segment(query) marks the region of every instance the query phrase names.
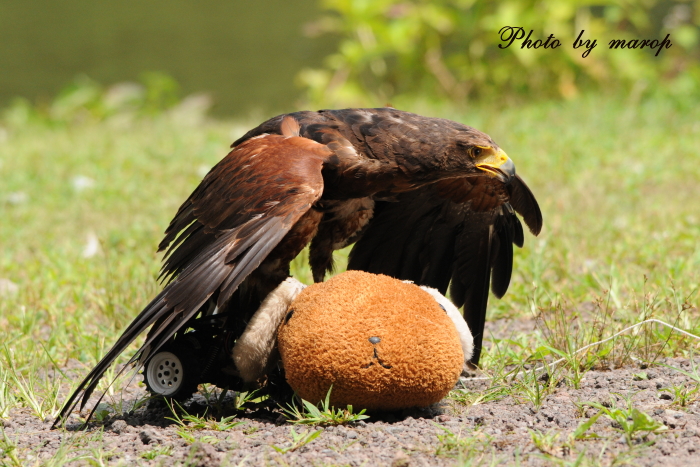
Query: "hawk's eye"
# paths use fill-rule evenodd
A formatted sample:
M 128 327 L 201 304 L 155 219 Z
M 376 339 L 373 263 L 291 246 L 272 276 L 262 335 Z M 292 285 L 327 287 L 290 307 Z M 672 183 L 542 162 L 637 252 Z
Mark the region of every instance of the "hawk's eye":
M 478 157 L 481 154 L 482 150 L 480 147 L 474 147 L 472 150 L 472 154 L 474 157 Z

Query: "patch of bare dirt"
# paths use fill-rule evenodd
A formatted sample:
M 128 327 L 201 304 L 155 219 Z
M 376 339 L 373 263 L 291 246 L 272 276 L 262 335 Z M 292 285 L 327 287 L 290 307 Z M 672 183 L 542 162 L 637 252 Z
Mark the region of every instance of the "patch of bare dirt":
M 239 424 L 225 431 L 193 430 L 190 438 L 177 433 L 180 427 L 171 420 L 172 412 L 161 403 L 153 402 L 134 411 L 112 415 L 103 423 L 93 423 L 87 431 L 77 430 L 77 419 L 73 418 L 65 430 L 50 430 L 51 420 L 39 420 L 29 409 L 14 410 L 2 422 L 5 438 L 0 456 L 0 462 L 12 466 L 12 455 L 27 465 L 58 457 L 69 463 L 88 464 L 98 459 L 108 465 L 194 465 L 198 466 L 253 465 L 447 466 L 456 465 L 469 458 L 473 465 L 489 465 L 494 458 L 502 465 L 556 465 L 556 460 L 574 463 L 579 456 L 587 457 L 591 465 L 632 464 L 639 466 L 700 465 L 700 405 L 690 396 L 683 406 L 679 398 L 662 389 L 694 383 L 687 375 L 666 366 L 657 365 L 647 368 L 629 367 L 607 371 L 588 371 L 577 389 L 562 383 L 542 399 L 540 408 L 525 397 L 509 395 L 468 406 L 449 398 L 433 408 L 378 415 L 350 426 L 328 427 L 293 427 L 296 433 L 321 429 L 321 434 L 308 444 L 289 449 L 293 444 L 292 428 L 277 409 L 258 407 L 237 413 Z M 638 431 L 626 439 L 620 424 L 601 415 L 586 433 L 588 439 L 572 441 L 574 431 L 599 411 L 585 402 L 597 403 L 610 408 L 628 408 L 628 403 L 664 427 L 663 432 L 647 434 Z M 203 396 L 197 395 L 184 405 L 188 412 L 202 414 L 207 408 Z M 471 393 L 483 391 L 489 386 L 486 381 L 465 379 L 458 385 Z M 144 389 L 131 386 L 125 394 L 126 408 L 144 394 Z M 659 362 L 689 371 L 692 363 L 686 359 L 667 359 Z M 533 441 L 533 431 L 539 439 L 539 446 Z

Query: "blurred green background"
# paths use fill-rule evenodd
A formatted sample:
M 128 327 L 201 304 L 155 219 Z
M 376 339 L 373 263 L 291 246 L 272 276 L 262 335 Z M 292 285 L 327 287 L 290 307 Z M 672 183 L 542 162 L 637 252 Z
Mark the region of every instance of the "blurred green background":
M 602 90 L 614 94 L 631 92 L 634 100 L 652 94 L 661 86 L 685 98 L 698 94 L 700 2 L 656 0 L 567 0 L 563 1 L 515 0 L 484 2 L 465 0 L 402 1 L 397 0 L 322 0 L 327 14 L 317 22 L 317 30 L 336 34 L 341 38 L 337 51 L 325 59 L 323 69 L 301 71 L 300 79 L 314 100 L 344 105 L 389 99 L 400 106 L 420 100 L 433 105 L 448 102 L 459 106 L 476 99 L 512 102 L 545 98 L 573 99 L 587 90 Z M 545 39 L 552 33 L 562 46 L 554 50 L 522 48 L 520 41 L 503 50 L 498 31 L 505 26 L 520 27 L 532 32 L 532 40 Z M 613 39 L 662 39 L 669 33 L 674 46 L 656 55 L 652 50 L 609 50 L 608 43 Z M 597 46 L 586 58 L 582 57 L 582 49 L 573 49 L 573 43 L 582 29 L 585 39 L 597 39 Z
M 47 105 L 67 83 L 88 78 L 107 86 L 124 81 L 138 81 L 184 95 L 202 91 L 211 94 L 216 115 L 242 116 L 287 111 L 307 106 L 393 105 L 407 107 L 422 101 L 431 106 L 447 104 L 459 107 L 480 99 L 511 102 L 536 98 L 573 98 L 589 89 L 631 94 L 634 100 L 658 91 L 660 86 L 684 98 L 698 94 L 700 2 L 660 0 L 571 0 L 552 2 L 533 0 L 479 2 L 469 0 L 301 0 L 294 2 L 266 0 L 255 2 L 202 0 L 198 1 L 170 0 L 104 2 L 32 0 L 22 2 L 0 0 L 0 108 L 19 95 L 40 106 Z M 533 39 L 544 39 L 552 33 L 563 45 L 556 50 L 521 49 L 518 42 L 507 49 L 498 49 L 500 27 L 517 25 L 533 32 Z M 658 54 L 647 50 L 607 50 L 610 39 L 661 39 L 669 33 L 674 46 Z M 585 38 L 597 39 L 597 46 L 586 59 L 570 45 L 580 30 L 586 29 Z M 169 84 L 154 78 L 153 71 L 172 78 Z
M 79 0 L 30 0 L 24 1 L 0 0 L 0 108 L 19 95 L 41 104 L 49 101 L 65 86 L 81 74 L 105 85 L 142 79 L 143 72 L 160 72 L 172 77 L 183 93 L 206 92 L 213 96 L 216 113 L 224 115 L 245 115 L 253 109 L 268 110 L 291 110 L 299 96 L 299 89 L 295 84 L 295 75 L 303 67 L 320 65 L 324 55 L 333 51 L 333 42 L 312 40 L 303 34 L 303 24 L 319 14 L 315 0 L 282 1 L 278 0 L 261 0 L 254 2 L 210 0 L 165 0 L 102 2 Z

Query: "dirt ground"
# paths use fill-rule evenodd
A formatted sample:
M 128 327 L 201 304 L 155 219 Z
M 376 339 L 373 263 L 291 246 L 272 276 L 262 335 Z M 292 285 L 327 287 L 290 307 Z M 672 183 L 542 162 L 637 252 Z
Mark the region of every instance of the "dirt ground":
M 238 425 L 223 431 L 203 429 L 179 435 L 180 426 L 167 418 L 173 415 L 162 403 L 153 403 L 122 414 L 112 414 L 86 431 L 77 430 L 77 419 L 71 419 L 66 430 L 50 430 L 51 420 L 40 420 L 28 409 L 13 410 L 3 421 L 4 440 L 0 454 L 0 465 L 60 465 L 64 463 L 91 465 L 183 465 L 206 466 L 235 465 L 402 466 L 503 465 L 633 465 L 641 466 L 700 465 L 700 405 L 690 397 L 685 401 L 664 389 L 693 382 L 686 375 L 662 364 L 643 369 L 634 366 L 608 371 L 591 371 L 585 374 L 578 390 L 562 383 L 542 399 L 540 408 L 520 396 L 507 395 L 491 401 L 488 397 L 477 404 L 460 402 L 455 395 L 432 407 L 392 414 L 372 414 L 371 418 L 346 426 L 320 428 L 289 425 L 278 410 L 260 408 L 237 412 Z M 631 407 L 650 416 L 663 430 L 650 434 L 635 429 L 627 439 L 620 423 L 602 415 L 574 441 L 575 430 L 600 411 L 584 402 L 598 403 L 610 409 Z M 463 379 L 457 386 L 472 394 L 482 392 L 489 386 L 485 380 Z M 297 435 L 312 430 L 321 430 L 320 435 L 307 444 L 293 448 L 293 429 Z M 125 408 L 144 395 L 145 390 L 134 385 L 124 390 Z M 204 413 L 207 401 L 197 394 L 184 407 L 190 413 Z M 690 371 L 691 363 L 686 359 L 663 359 L 658 362 Z

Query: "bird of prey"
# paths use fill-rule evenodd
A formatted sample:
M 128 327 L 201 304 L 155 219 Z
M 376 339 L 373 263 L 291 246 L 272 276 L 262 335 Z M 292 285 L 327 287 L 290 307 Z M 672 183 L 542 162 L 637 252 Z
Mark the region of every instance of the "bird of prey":
M 166 251 L 160 277 L 168 284 L 140 313 L 68 399 L 56 421 L 64 419 L 80 401 L 82 410 L 108 367 L 142 333 L 150 327 L 147 337 L 129 363 L 143 363 L 207 304 L 227 311 L 240 332 L 267 294 L 289 276 L 289 263 L 308 245 L 313 279 L 320 282 L 333 267 L 332 252 L 354 243 L 347 268 L 383 274 L 435 288 L 444 294 L 449 290 L 456 307 L 464 306 L 464 317 L 474 337 L 473 364 L 479 362 L 489 286 L 499 299 L 507 290 L 512 272 L 513 244 L 523 247 L 524 235 L 517 211 L 535 236 L 543 225 L 538 203 L 504 151 L 486 133 L 447 119 L 426 117 L 388 107 L 384 108 L 305 111 L 277 116 L 256 127 L 233 143 L 231 152 L 210 171 L 177 212 L 158 248 Z

